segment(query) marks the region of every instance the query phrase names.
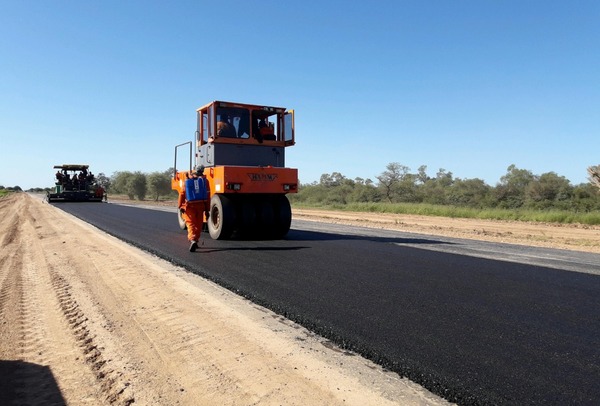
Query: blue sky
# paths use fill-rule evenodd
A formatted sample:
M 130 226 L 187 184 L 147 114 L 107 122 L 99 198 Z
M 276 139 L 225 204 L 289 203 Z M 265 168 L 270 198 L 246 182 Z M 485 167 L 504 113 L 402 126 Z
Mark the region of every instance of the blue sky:
M 0 185 L 27 188 L 52 186 L 55 163 L 89 163 L 94 173 L 126 170 L 147 172 L 162 171 L 172 166 L 174 145 L 191 140 L 195 129 L 195 109 L 215 99 L 287 107 L 296 111 L 296 145 L 286 151 L 286 165 L 298 168 L 301 182 L 318 181 L 321 174 L 337 171 L 348 177 L 374 179 L 392 161 L 416 170 L 425 164 L 431 177 L 442 167 L 459 178 L 479 178 L 494 186 L 510 164 L 537 174 L 553 171 L 577 184 L 587 182 L 587 166 L 600 164 L 600 1 L 312 1 L 292 2 L 270 1 L 0 1 Z

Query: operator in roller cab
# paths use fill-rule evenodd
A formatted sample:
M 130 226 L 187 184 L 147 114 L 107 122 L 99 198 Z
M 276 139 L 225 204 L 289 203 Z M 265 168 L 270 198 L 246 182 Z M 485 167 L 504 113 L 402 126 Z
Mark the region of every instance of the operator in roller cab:
M 189 249 L 190 252 L 195 252 L 198 246 L 203 226 L 204 215 L 208 210 L 208 196 L 209 194 L 208 183 L 204 174 L 204 166 L 199 166 L 194 169 L 184 183 L 185 187 L 180 190 L 178 200 L 178 207 L 182 217 L 185 221 L 190 244 Z

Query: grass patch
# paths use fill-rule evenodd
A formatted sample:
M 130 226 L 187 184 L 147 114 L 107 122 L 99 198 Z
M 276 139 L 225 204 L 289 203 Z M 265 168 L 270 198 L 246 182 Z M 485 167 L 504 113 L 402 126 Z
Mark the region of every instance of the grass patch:
M 327 210 L 352 211 L 361 212 L 379 213 L 406 214 L 458 218 L 523 221 L 565 224 L 573 224 L 600 225 L 600 212 L 579 213 L 575 212 L 556 210 L 544 211 L 520 209 L 516 210 L 502 209 L 479 209 L 453 206 L 407 203 L 352 203 L 348 204 L 312 205 L 294 202 L 292 207 L 301 208 L 315 208 Z

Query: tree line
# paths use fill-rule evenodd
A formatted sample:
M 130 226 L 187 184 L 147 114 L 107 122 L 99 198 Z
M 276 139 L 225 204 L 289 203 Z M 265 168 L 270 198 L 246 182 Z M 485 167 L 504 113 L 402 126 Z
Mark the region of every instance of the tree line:
M 548 210 L 552 209 L 585 212 L 600 210 L 600 190 L 595 186 L 593 173 L 599 173 L 600 167 L 589 167 L 590 182 L 573 186 L 568 179 L 553 172 L 549 172 L 537 175 L 528 170 L 511 165 L 495 186 L 490 186 L 480 179 L 463 179 L 454 177 L 452 173 L 442 169 L 438 170 L 434 176 L 428 176 L 426 165 L 420 166 L 415 173 L 408 167 L 394 161 L 388 164 L 385 171 L 376 177 L 377 182 L 361 178 L 350 179 L 338 172 L 320 175 L 320 181 L 300 185 L 298 193 L 290 197 L 293 202 L 322 205 L 342 205 L 352 203 L 423 203 L 484 209 L 491 208 Z
M 454 177 L 452 173 L 440 168 L 434 176 L 430 176 L 425 165 L 420 166 L 415 173 L 408 167 L 394 161 L 387 165 L 385 170 L 373 180 L 360 178 L 351 179 L 338 172 L 322 174 L 318 182 L 299 184 L 298 193 L 288 195 L 291 201 L 311 205 L 341 205 L 353 203 L 423 203 L 483 209 L 489 208 L 551 210 L 568 210 L 578 212 L 587 212 L 600 210 L 600 165 L 588 167 L 589 182 L 573 186 L 568 179 L 553 172 L 549 172 L 537 175 L 531 171 L 511 165 L 495 186 L 490 186 L 480 179 L 463 179 Z M 144 200 L 148 197 L 156 201 L 161 197 L 176 198 L 176 193 L 171 188 L 173 167 L 162 172 L 118 171 L 109 177 L 100 172 L 96 177 L 97 182 L 110 194 L 123 194 L 132 199 Z M 43 191 L 44 189 L 37 188 L 29 191 Z M 8 190 L 21 190 L 16 187 Z
M 6 187 L 2 185 L 0 185 L 0 191 L 13 192 L 21 192 L 22 190 L 22 188 L 20 186 Z
M 163 197 L 175 198 L 178 194 L 171 189 L 171 181 L 174 169 L 170 168 L 162 172 L 143 173 L 139 171 L 132 172 L 130 171 L 116 171 L 109 179 L 102 174 L 97 175 L 99 184 L 109 193 L 126 195 L 131 199 L 145 200 L 148 197 L 156 201 Z

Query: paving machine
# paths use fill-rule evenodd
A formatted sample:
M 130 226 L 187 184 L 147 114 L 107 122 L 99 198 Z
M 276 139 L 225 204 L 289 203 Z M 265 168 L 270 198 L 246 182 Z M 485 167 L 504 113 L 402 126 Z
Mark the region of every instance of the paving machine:
M 206 220 L 210 236 L 214 239 L 228 239 L 235 235 L 244 235 L 251 238 L 283 238 L 289 231 L 292 217 L 291 208 L 286 193 L 297 193 L 298 181 L 297 169 L 285 168 L 285 148 L 294 145 L 294 111 L 285 108 L 217 101 L 213 101 L 197 110 L 197 129 L 194 142 L 186 142 L 175 147 L 175 162 L 171 188 L 181 193 L 185 191 L 185 182 L 194 168 L 202 168 L 209 185 L 209 208 Z M 178 170 L 178 150 L 189 146 L 189 166 L 184 170 Z M 186 224 L 178 212 L 179 225 L 183 230 Z
M 77 201 L 94 202 L 99 202 L 106 201 L 107 197 L 105 190 L 97 182 L 96 178 L 89 169 L 89 165 L 72 164 L 54 165 L 54 168 L 58 170 L 55 175 L 56 179 L 54 190 L 47 193 L 47 200 L 50 202 L 61 202 L 66 201 L 73 202 Z

